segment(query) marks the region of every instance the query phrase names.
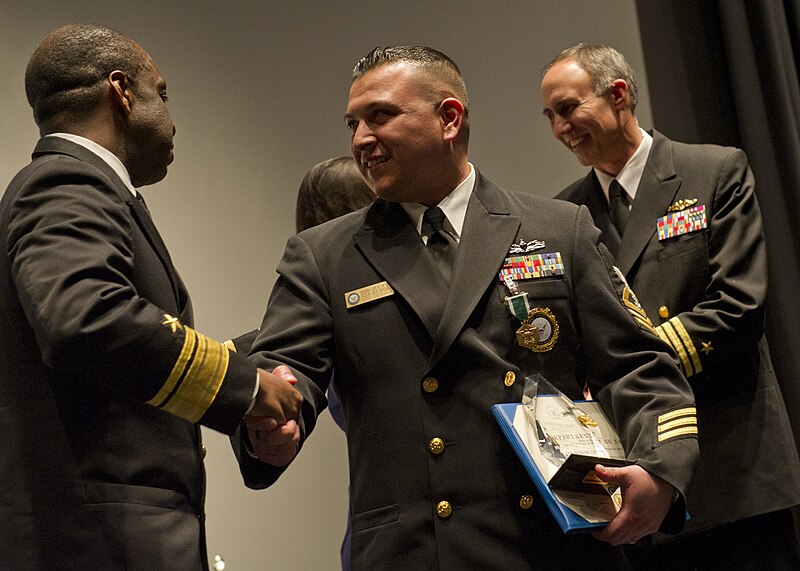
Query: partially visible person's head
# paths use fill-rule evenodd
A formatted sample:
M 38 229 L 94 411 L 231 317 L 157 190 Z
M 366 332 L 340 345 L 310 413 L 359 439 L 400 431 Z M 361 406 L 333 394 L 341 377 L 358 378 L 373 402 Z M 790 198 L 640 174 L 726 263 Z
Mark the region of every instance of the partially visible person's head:
M 352 157 L 340 157 L 326 160 L 317 164 L 308 171 L 299 188 L 296 209 L 296 230 L 299 232 L 366 206 L 374 200 L 375 196 L 371 190 L 365 183 Z
M 541 90 L 543 114 L 549 119 L 553 135 L 567 147 L 578 159 L 581 164 L 595 167 L 614 177 L 634 153 L 641 139 L 641 135 L 634 114 L 637 98 L 636 82 L 633 72 L 621 54 L 612 48 L 579 44 L 560 53 L 543 71 Z
M 174 127 L 166 107 L 166 84 L 157 67 L 146 51 L 133 40 L 109 28 L 92 24 L 71 24 L 51 32 L 39 45 L 30 59 L 26 72 L 25 83 L 27 97 L 42 135 L 59 132 L 73 133 L 95 139 L 117 155 L 126 167 L 136 187 L 162 180 L 172 159 L 172 142 Z
M 354 69 L 345 120 L 352 134 L 352 153 L 364 178 L 376 195 L 390 201 L 431 203 L 436 204 L 468 174 L 467 153 L 469 135 L 468 98 L 464 80 L 456 64 L 447 56 L 431 48 L 419 46 L 375 48 L 357 63 Z

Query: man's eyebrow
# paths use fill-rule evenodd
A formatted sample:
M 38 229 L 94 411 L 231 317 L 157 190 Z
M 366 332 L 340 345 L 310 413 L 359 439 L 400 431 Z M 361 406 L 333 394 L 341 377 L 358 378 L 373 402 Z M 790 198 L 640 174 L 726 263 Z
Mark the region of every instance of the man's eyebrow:
M 368 112 L 377 107 L 381 106 L 381 102 L 371 102 L 359 108 L 358 112 L 349 111 L 345 112 L 344 119 L 345 121 L 349 119 L 354 119 L 358 113 L 364 113 Z
M 560 102 L 556 102 L 553 106 L 543 107 L 542 112 L 545 115 L 549 113 L 556 113 L 555 109 L 559 106 Z
M 549 111 L 555 112 L 560 107 L 562 107 L 566 104 L 573 103 L 577 100 L 572 97 L 564 97 L 556 100 L 552 105 L 553 106 L 543 108 L 542 113 L 545 114 Z

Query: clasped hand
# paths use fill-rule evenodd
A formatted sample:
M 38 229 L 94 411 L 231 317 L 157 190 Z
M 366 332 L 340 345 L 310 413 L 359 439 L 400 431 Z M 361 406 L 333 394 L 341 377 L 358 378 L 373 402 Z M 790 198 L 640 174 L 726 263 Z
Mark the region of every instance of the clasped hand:
M 259 386 L 255 403 L 252 409 L 245 417 L 245 423 L 254 455 L 263 462 L 280 467 L 288 465 L 296 456 L 300 439 L 300 430 L 297 422 L 303 400 L 302 396 L 294 387 L 296 379 L 287 366 L 279 365 L 271 373 L 258 369 Z
M 621 489 L 623 501 L 622 508 L 602 531 L 593 533 L 594 537 L 615 546 L 635 543 L 642 538 L 657 531 L 671 508 L 674 489 L 669 483 L 651 474 L 638 465 L 634 465 L 620 468 L 612 468 L 598 465 L 595 470 L 596 474 L 605 481 L 619 485 Z

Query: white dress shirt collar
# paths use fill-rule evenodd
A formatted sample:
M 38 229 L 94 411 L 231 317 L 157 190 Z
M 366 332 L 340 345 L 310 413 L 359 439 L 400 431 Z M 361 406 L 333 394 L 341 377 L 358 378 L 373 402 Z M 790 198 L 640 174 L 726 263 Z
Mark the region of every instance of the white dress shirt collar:
M 54 133 L 45 136 L 52 137 L 59 137 L 68 140 L 85 148 L 99 157 L 116 173 L 131 193 L 137 197 L 137 192 L 133 186 L 128 171 L 121 161 L 111 152 L 95 142 L 87 138 L 69 133 Z
M 612 180 L 616 179 L 628 195 L 630 204 L 632 204 L 642 177 L 649 153 L 652 146 L 652 136 L 644 130 L 640 128 L 642 135 L 642 141 L 634 154 L 615 177 L 613 177 L 595 168 L 594 171 L 600 183 L 607 202 L 609 201 L 609 187 Z
M 441 208 L 447 218 L 445 227 L 454 237 L 459 243 L 462 232 L 468 203 L 473 190 L 476 178 L 476 173 L 473 164 L 469 163 L 470 171 L 464 180 L 437 205 Z M 427 207 L 418 203 L 400 203 L 420 234 L 422 233 L 422 217 Z

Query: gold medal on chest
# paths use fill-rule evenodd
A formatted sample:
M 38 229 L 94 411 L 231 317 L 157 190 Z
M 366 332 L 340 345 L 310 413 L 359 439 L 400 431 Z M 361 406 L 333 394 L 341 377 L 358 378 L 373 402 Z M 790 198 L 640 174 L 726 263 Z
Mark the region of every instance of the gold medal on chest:
M 517 341 L 520 346 L 527 348 L 535 352 L 546 352 L 551 350 L 554 346 L 557 340 L 559 332 L 559 326 L 555 316 L 549 308 L 532 308 L 528 313 L 527 318 L 523 320 L 521 325 L 516 332 Z

